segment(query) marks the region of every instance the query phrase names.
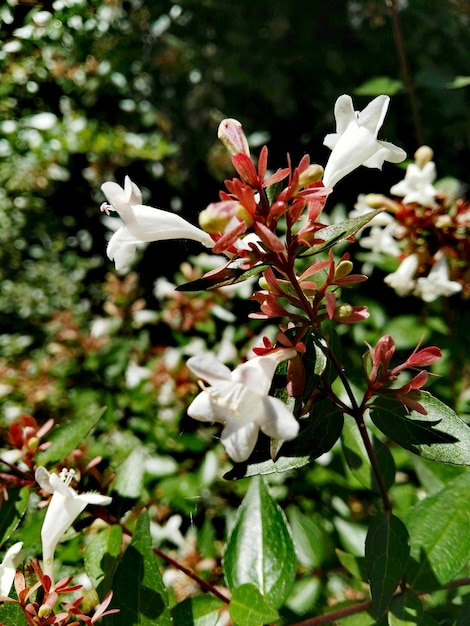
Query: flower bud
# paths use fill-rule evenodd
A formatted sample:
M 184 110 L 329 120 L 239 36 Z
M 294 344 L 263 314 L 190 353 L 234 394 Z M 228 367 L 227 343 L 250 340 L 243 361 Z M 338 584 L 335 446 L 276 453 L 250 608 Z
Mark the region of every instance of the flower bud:
M 230 118 L 223 120 L 220 124 L 218 130 L 218 137 L 230 154 L 233 156 L 240 153 L 250 156 L 250 152 L 248 142 L 241 125 L 240 121 Z
M 238 214 L 242 207 L 239 202 L 228 200 L 209 204 L 206 209 L 199 214 L 199 225 L 206 233 L 214 233 L 223 232 L 230 221 L 234 216 Z
M 324 170 L 322 166 L 318 164 L 310 164 L 299 176 L 299 181 L 298 188 L 301 189 L 306 187 L 321 180 L 322 180 Z
M 415 162 L 421 170 L 425 165 L 433 159 L 433 150 L 429 146 L 423 145 L 418 148 L 414 155 Z
M 343 278 L 351 273 L 353 266 L 352 262 L 348 260 L 343 260 L 336 266 L 333 278 L 333 282 L 339 279 Z
M 39 607 L 38 612 L 38 616 L 41 620 L 46 619 L 47 619 L 53 614 L 53 610 L 49 605 L 45 604 L 44 604 Z

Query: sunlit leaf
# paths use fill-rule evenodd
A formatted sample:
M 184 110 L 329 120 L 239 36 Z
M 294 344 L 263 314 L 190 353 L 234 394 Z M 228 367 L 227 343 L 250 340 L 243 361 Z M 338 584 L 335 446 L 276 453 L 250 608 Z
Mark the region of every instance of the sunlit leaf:
M 371 411 L 371 418 L 375 425 L 385 434 L 403 447 L 425 458 L 446 463 L 465 465 L 470 465 L 470 427 L 447 406 L 428 392 L 422 392 L 419 401 L 427 412 L 426 416 L 413 410 L 409 414 L 401 403 L 391 398 L 377 398 Z
M 289 528 L 284 514 L 268 493 L 265 481 L 262 477 L 254 477 L 240 507 L 228 541 L 224 559 L 224 571 L 228 586 L 232 590 L 246 583 L 252 583 L 275 609 L 282 606 L 294 582 L 296 567 L 295 551 Z
M 172 608 L 172 616 L 174 626 L 216 626 L 219 620 L 221 609 L 227 606 L 219 599 L 213 596 L 207 595 L 199 595 L 185 600 L 179 603 Z
M 394 95 L 403 89 L 403 81 L 384 76 L 377 76 L 379 77 L 374 77 L 368 80 L 354 90 L 355 95 L 369 96 L 374 97 L 383 94 L 390 95 Z
M 266 600 L 261 594 L 254 584 L 246 583 L 234 589 L 229 607 L 229 612 L 235 626 L 258 626 L 276 621 L 279 616 L 277 612 Z

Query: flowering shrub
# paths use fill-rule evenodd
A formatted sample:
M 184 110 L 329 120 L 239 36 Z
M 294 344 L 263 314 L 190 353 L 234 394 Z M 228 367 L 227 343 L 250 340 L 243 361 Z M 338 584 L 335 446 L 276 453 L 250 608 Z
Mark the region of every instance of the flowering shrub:
M 378 138 L 390 98 L 378 95 L 362 112 L 355 112 L 351 97 L 342 95 L 335 104 L 336 131 L 324 139 L 331 152 L 324 169 L 305 155 L 298 164 L 270 170 L 266 145 L 255 158 L 239 121 L 227 118 L 219 125 L 219 137 L 230 154 L 236 175 L 199 216 L 199 227 L 174 213 L 144 205 L 139 187 L 126 176 L 123 185 L 104 181 L 102 212 L 117 212 L 123 223 L 110 238 L 106 252 L 120 273 L 130 270 L 138 245 L 169 239 L 190 239 L 211 251 L 216 264 L 201 271 L 209 252 L 180 267 L 181 284 L 157 281 L 154 296 L 164 304 L 161 312 L 152 312 L 138 291 L 136 274 L 109 279 L 105 316 L 96 320 L 88 337 L 63 317 L 54 331 L 78 355 L 105 393 L 85 396 L 74 419 L 53 425 L 23 414 L 10 425 L 1 476 L 6 514 L 1 537 L 6 541 L 24 525 L 23 540 L 9 547 L 1 567 L 1 621 L 18 624 L 93 624 L 104 616 L 109 624 L 233 624 L 237 625 L 350 623 L 356 613 L 364 623 L 395 624 L 411 612 L 430 625 L 441 614 L 433 599 L 446 592 L 450 605 L 468 578 L 460 578 L 470 559 L 469 518 L 464 498 L 468 485 L 466 466 L 470 464 L 470 427 L 427 388 L 442 356 L 439 347 L 417 345 L 404 360 L 388 332 L 361 348 L 359 370 L 345 331 L 368 320 L 370 313 L 357 294 L 368 276 L 354 271 L 355 261 L 345 247 L 369 227 L 397 247 L 409 241 L 408 259 L 418 259 L 410 280 L 423 264 L 419 253 L 435 260 L 428 278 L 444 298 L 463 290 L 462 272 L 452 279 L 441 276 L 445 245 L 436 250 L 425 239 L 440 199 L 430 188 L 429 172 L 411 171 L 393 193 L 404 196 L 403 207 L 387 219 L 381 204 L 329 224 L 323 213 L 335 185 L 358 166 L 382 168 L 384 162 L 399 163 L 406 158 L 404 150 Z M 172 329 L 176 344 L 153 347 L 147 333 L 132 345 L 124 343 L 128 331 L 160 322 Z M 33 558 L 22 573 L 16 567 L 27 538 L 41 536 L 40 561 Z M 407 477 L 416 472 L 427 486 L 422 497 L 405 493 Z M 240 295 L 251 304 L 246 320 L 240 322 L 234 301 Z M 44 515 L 38 513 L 40 490 L 52 495 Z M 396 234 L 403 211 L 408 215 L 407 239 Z M 71 584 L 75 568 L 87 571 L 83 583 Z M 466 209 L 458 208 L 451 218 L 465 226 Z M 130 390 L 126 400 L 116 390 L 118 379 Z M 205 336 L 200 344 L 183 335 L 188 332 Z M 87 490 L 78 492 L 70 484 L 79 478 Z M 416 278 L 423 301 L 430 291 Z M 450 236 L 463 239 L 461 230 L 451 230 Z M 158 414 L 149 421 L 150 408 Z

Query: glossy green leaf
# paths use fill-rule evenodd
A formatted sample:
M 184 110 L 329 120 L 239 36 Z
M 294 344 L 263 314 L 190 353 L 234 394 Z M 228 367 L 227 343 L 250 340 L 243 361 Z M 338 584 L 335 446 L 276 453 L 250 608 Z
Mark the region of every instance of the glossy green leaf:
M 19 605 L 7 602 L 0 605 L 0 626 L 27 626 L 27 622 L 24 614 L 22 609 Z
M 279 616 L 276 610 L 266 600 L 254 584 L 247 583 L 234 589 L 229 607 L 230 616 L 235 626 L 260 626 L 277 620 Z
M 367 533 L 365 548 L 365 555 L 374 611 L 379 618 L 384 613 L 404 573 L 410 552 L 408 531 L 402 521 L 390 513 L 377 516 L 372 522 Z
M 300 431 L 297 438 L 283 444 L 276 459 L 272 460 L 270 456 L 269 441 L 267 437 L 261 435 L 253 453 L 245 463 L 236 464 L 233 469 L 223 476 L 227 479 L 237 479 L 262 474 L 270 474 L 276 472 L 283 472 L 304 466 L 331 449 L 340 436 L 343 426 L 344 418 L 342 412 L 327 398 L 317 400 L 310 415 L 300 419 Z
M 113 582 L 114 595 L 112 604 L 112 608 L 119 608 L 120 612 L 106 618 L 111 626 L 170 626 L 171 622 L 167 594 L 162 582 L 157 558 L 154 553 L 150 535 L 148 511 L 143 510 L 138 519 L 132 539 L 125 551 L 116 571 Z
M 296 569 L 296 560 L 294 546 L 284 513 L 269 495 L 264 477 L 254 477 L 240 507 L 227 544 L 223 565 L 228 587 L 232 590 L 246 583 L 252 583 L 258 588 L 266 600 L 276 608 L 282 605 L 288 594 L 294 581 Z
M 8 489 L 8 499 L 3 499 L 1 503 L 0 528 L 0 547 L 9 538 L 12 532 L 16 529 L 27 509 L 30 488 L 26 487 L 22 488 L 12 488 Z
M 298 561 L 305 567 L 312 569 L 320 566 L 323 562 L 326 550 L 326 537 L 323 527 L 318 520 L 313 519 L 304 514 L 296 507 L 293 506 L 288 509 L 287 513 Z
M 361 216 L 347 219 L 339 223 L 333 224 L 319 230 L 315 234 L 315 238 L 323 240 L 323 242 L 312 246 L 300 255 L 304 257 L 314 255 L 327 250 L 337 243 L 344 240 L 353 235 L 371 221 L 377 215 L 383 211 L 382 208 L 377 210 L 373 210 Z
M 103 597 L 112 587 L 113 576 L 117 565 L 117 561 L 121 551 L 122 535 L 122 527 L 116 524 L 105 528 L 92 539 L 86 548 L 84 560 L 86 572 L 90 579 L 94 587 L 98 589 L 100 597 Z
M 71 420 L 63 423 L 55 427 L 48 437 L 48 441 L 52 443 L 46 450 L 38 452 L 36 459 L 38 465 L 48 465 L 56 463 L 66 458 L 73 450 L 81 445 L 87 436 L 103 415 L 105 408 L 103 408 L 98 411 L 82 411 Z
M 347 418 L 345 421 L 341 437 L 343 453 L 348 466 L 352 473 L 361 485 L 367 489 L 379 492 L 375 475 L 372 470 L 371 463 L 364 443 L 361 437 L 359 429 L 354 420 Z M 395 464 L 390 450 L 378 439 L 369 432 L 369 436 L 387 490 L 393 485 L 395 476 Z
M 144 479 L 145 467 L 143 460 L 146 454 L 145 450 L 137 445 L 130 453 L 125 460 L 121 463 L 117 469 L 114 484 L 114 490 L 123 497 L 127 498 L 138 499 L 142 492 Z
M 411 551 L 411 560 L 407 572 L 407 579 L 416 589 L 423 590 L 436 588 L 446 583 L 456 576 L 470 559 L 470 509 L 468 505 L 468 495 L 470 491 L 470 472 L 466 472 L 453 480 L 449 481 L 441 491 L 420 501 L 412 507 L 406 517 L 406 523 L 410 535 Z
M 219 620 L 221 611 L 224 607 L 227 608 L 227 605 L 216 597 L 208 595 L 200 595 L 185 600 L 179 603 L 172 608 L 172 616 L 174 626 L 215 626 Z
M 385 434 L 403 447 L 423 457 L 431 460 L 460 465 L 470 465 L 470 427 L 451 409 L 428 392 L 422 392 L 419 401 L 427 412 L 426 416 L 413 410 L 408 414 L 403 405 L 392 398 L 377 398 L 371 411 L 371 418 L 375 425 Z
M 247 270 L 244 270 L 237 267 L 226 267 L 222 266 L 219 270 L 214 270 L 206 274 L 202 277 L 193 281 L 180 285 L 175 289 L 178 291 L 201 291 L 218 288 L 235 284 L 245 281 L 259 275 L 259 274 L 268 269 L 269 265 L 260 263 Z

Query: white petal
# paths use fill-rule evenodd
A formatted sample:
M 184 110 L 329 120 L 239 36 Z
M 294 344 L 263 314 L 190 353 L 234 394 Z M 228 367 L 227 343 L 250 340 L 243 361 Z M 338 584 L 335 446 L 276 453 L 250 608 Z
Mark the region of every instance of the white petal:
M 233 381 L 242 383 L 248 387 L 254 392 L 261 395 L 267 395 L 270 389 L 275 371 L 278 365 L 283 361 L 294 357 L 297 352 L 293 349 L 287 348 L 285 349 L 279 349 L 266 355 L 258 356 L 253 358 L 237 367 L 232 373 L 232 379 Z
M 214 422 L 219 421 L 215 412 L 209 396 L 204 390 L 192 401 L 187 410 L 187 414 L 194 419 L 201 421 Z
M 138 186 L 134 183 L 131 180 L 128 176 L 125 176 L 124 189 L 125 190 L 128 203 L 132 205 L 142 204 L 142 194 Z
M 240 424 L 232 422 L 223 429 L 221 436 L 221 441 L 230 457 L 236 462 L 242 462 L 248 459 L 256 444 L 259 432 L 259 426 L 253 422 Z
M 379 95 L 366 106 L 363 111 L 358 114 L 358 122 L 360 125 L 366 127 L 376 138 L 380 128 L 383 124 L 388 108 L 390 101 L 389 96 L 383 95 Z
M 290 440 L 296 437 L 299 431 L 299 424 L 292 413 L 280 399 L 268 396 L 264 399 L 265 417 L 264 424 L 260 429 L 267 435 L 275 439 L 286 440 Z
M 0 565 L 0 595 L 6 597 L 9 595 L 14 579 L 18 562 L 21 560 L 22 552 L 23 542 L 17 542 L 10 547 L 5 554 L 3 561 Z
M 189 369 L 199 378 L 211 384 L 223 381 L 230 381 L 232 376 L 231 370 L 217 359 L 214 355 L 207 354 L 200 356 L 194 356 L 189 358 L 186 363 Z
M 334 108 L 334 112 L 336 123 L 336 133 L 339 135 L 343 134 L 352 122 L 357 123 L 357 117 L 354 108 L 351 96 L 344 94 L 337 98 Z

